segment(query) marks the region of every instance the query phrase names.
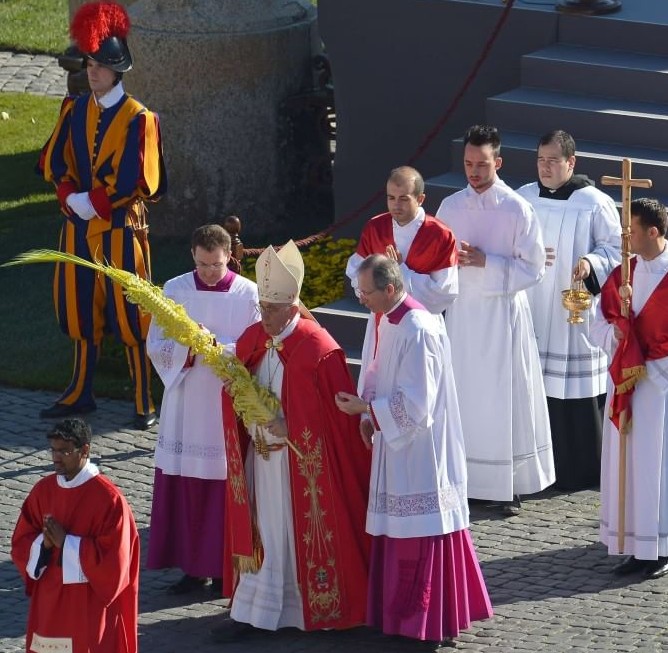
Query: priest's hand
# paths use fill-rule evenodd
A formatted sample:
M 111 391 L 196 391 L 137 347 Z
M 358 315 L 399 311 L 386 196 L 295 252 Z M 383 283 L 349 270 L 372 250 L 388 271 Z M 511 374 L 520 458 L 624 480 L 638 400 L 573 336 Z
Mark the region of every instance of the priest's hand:
M 42 531 L 44 536 L 44 546 L 48 549 L 53 547 L 62 548 L 65 542 L 66 532 L 62 526 L 50 515 L 46 515 L 43 520 L 43 527 Z
M 458 252 L 459 261 L 459 265 L 463 267 L 480 267 L 484 268 L 486 263 L 486 254 L 480 249 L 471 245 L 465 241 L 461 241 L 461 248 Z
M 556 253 L 555 248 L 551 247 L 546 247 L 545 249 L 546 257 L 546 261 L 545 265 L 549 267 L 553 265 L 556 258 Z
M 395 246 L 391 244 L 386 247 L 386 256 L 400 264 L 403 262 L 401 253 L 394 247 Z
M 580 281 L 585 279 L 589 277 L 591 272 L 591 265 L 586 258 L 580 258 L 577 263 L 573 270 L 573 279 L 576 281 Z
M 278 417 L 273 420 L 263 426 L 275 437 L 277 438 L 288 439 L 288 433 L 287 424 L 284 418 Z
M 355 415 L 362 414 L 367 412 L 367 402 L 355 395 L 341 391 L 335 394 L 334 399 L 337 407 L 343 412 L 349 415 Z
M 359 428 L 361 437 L 366 448 L 370 450 L 372 448 L 374 429 L 373 423 L 368 419 L 363 418 L 360 422 L 360 426 Z

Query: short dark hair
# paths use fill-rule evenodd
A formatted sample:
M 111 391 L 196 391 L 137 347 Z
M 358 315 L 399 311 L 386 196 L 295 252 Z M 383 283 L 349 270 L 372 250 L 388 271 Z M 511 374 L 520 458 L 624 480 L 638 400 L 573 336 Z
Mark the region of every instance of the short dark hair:
M 575 155 L 576 149 L 576 145 L 572 136 L 567 132 L 563 130 L 552 130 L 541 137 L 538 144 L 538 147 L 548 145 L 553 143 L 559 146 L 563 157 L 567 159 Z
M 90 426 L 82 418 L 67 418 L 56 424 L 50 432 L 46 435 L 47 440 L 60 439 L 73 443 L 78 449 L 86 444 L 90 444 L 92 436 L 92 432 Z
M 217 224 L 205 224 L 195 229 L 192 234 L 191 239 L 191 245 L 193 252 L 198 246 L 209 252 L 211 252 L 218 248 L 222 248 L 227 253 L 231 253 L 231 239 L 229 233 L 221 226 Z
M 668 218 L 666 206 L 656 199 L 652 198 L 639 198 L 632 201 L 630 207 L 631 216 L 636 216 L 642 226 L 646 229 L 656 227 L 660 235 L 665 237 L 668 229 Z
M 464 139 L 464 145 L 470 144 L 479 147 L 491 144 L 495 158 L 500 155 L 501 147 L 501 139 L 497 128 L 489 125 L 472 125 L 466 132 Z
M 404 287 L 403 280 L 400 267 L 398 262 L 384 255 L 378 254 L 373 254 L 368 256 L 363 260 L 358 269 L 358 273 L 364 271 L 371 270 L 374 287 L 378 290 L 383 290 L 392 284 L 396 292 L 402 292 Z

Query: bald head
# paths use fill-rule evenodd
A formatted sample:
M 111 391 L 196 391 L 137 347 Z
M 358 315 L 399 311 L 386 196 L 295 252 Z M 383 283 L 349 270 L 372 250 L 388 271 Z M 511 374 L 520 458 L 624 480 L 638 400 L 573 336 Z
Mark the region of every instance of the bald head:
M 400 186 L 406 185 L 411 187 L 413 192 L 409 193 L 416 198 L 424 194 L 424 181 L 422 175 L 414 168 L 407 166 L 402 166 L 392 170 L 388 178 L 388 182 Z

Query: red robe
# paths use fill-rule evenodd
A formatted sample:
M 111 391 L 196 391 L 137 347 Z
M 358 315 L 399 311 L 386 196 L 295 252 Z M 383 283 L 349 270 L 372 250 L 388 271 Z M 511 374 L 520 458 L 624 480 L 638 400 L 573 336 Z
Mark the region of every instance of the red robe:
M 457 251 L 455 238 L 451 230 L 437 218 L 425 214 L 425 219 L 416 234 L 405 261 L 406 267 L 420 274 L 426 274 L 457 265 Z M 356 253 L 364 258 L 372 254 L 385 254 L 387 245 L 391 244 L 396 246 L 393 235 L 392 218 L 391 213 L 383 213 L 371 219 L 365 226 L 360 237 Z
M 668 338 L 666 334 L 666 324 L 665 313 L 668 302 L 668 275 L 663 277 L 637 316 L 631 310 L 628 317 L 624 317 L 621 312 L 621 299 L 619 291 L 622 284 L 621 273 L 621 266 L 617 266 L 601 289 L 601 310 L 607 321 L 621 329 L 625 336 L 618 346 L 609 367 L 609 372 L 616 389 L 610 407 L 610 418 L 617 429 L 625 433 L 629 431 L 632 414 L 631 399 L 636 382 L 645 375 L 645 361 L 654 360 L 668 356 Z M 630 282 L 632 287 L 637 258 L 630 260 Z
M 12 539 L 12 558 L 23 578 L 30 601 L 26 642 L 26 650 L 30 652 L 33 636 L 72 639 L 72 653 L 137 653 L 138 580 L 139 574 L 139 538 L 132 513 L 123 495 L 105 476 L 99 474 L 75 488 L 60 488 L 55 474 L 39 481 L 25 500 Z M 60 561 L 61 551 L 54 549 L 46 569 L 38 580 L 31 579 L 25 572 L 32 544 L 42 532 L 43 517 L 50 513 L 67 533 L 81 537 L 80 565 L 89 582 L 63 585 L 63 571 Z
M 369 487 L 371 453 L 363 445 L 359 432 L 359 418 L 345 415 L 336 408 L 333 398 L 338 391 L 355 392 L 343 351 L 325 330 L 311 320 L 300 319 L 293 333 L 283 340 L 283 347 L 278 354 L 284 366 L 281 400 L 290 438 L 303 455 L 301 460 L 291 450 L 289 457 L 297 572 L 303 604 L 305 629 L 347 628 L 365 624 L 368 563 L 370 539 L 364 530 Z M 235 519 L 234 514 L 240 504 L 232 505 L 235 488 L 245 484 L 242 465 L 232 464 L 243 450 L 245 434 L 240 428 L 241 445 L 235 437 L 233 447 L 228 446 L 228 459 L 232 460 L 228 472 L 228 495 L 225 542 L 233 548 L 239 540 L 251 541 L 250 533 L 236 533 L 248 519 Z M 265 344 L 269 336 L 258 322 L 247 329 L 237 342 L 236 353 L 251 372 L 255 371 L 266 352 Z M 226 584 L 229 589 L 233 553 L 226 547 Z M 229 428 L 225 438 L 230 442 Z

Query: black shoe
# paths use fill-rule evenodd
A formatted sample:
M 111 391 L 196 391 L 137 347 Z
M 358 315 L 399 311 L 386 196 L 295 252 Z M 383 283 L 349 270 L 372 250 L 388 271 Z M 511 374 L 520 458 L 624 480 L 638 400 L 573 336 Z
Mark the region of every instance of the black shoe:
M 212 640 L 217 643 L 227 643 L 241 640 L 257 634 L 261 631 L 248 624 L 230 619 L 225 621 L 222 625 L 212 629 L 211 634 Z
M 519 514 L 521 507 L 521 501 L 519 495 L 515 495 L 513 501 L 501 503 L 502 509 L 502 514 L 509 516 L 515 516 Z
M 655 561 L 644 561 L 646 563 L 643 575 L 649 579 L 658 579 L 668 574 L 668 557 L 660 557 Z
M 174 595 L 180 595 L 188 593 L 201 588 L 206 584 L 207 580 L 206 578 L 197 577 L 185 574 L 179 581 L 169 586 L 167 590 L 168 593 Z
M 42 409 L 39 414 L 41 418 L 45 419 L 58 418 L 63 418 L 74 415 L 89 413 L 96 410 L 96 403 L 79 405 L 75 404 L 70 405 L 56 402 L 48 408 Z
M 644 570 L 647 565 L 648 561 L 636 559 L 634 556 L 628 556 L 621 562 L 617 564 L 612 568 L 612 572 L 617 575 L 626 575 L 638 572 Z
M 151 412 L 143 415 L 136 412 L 134 419 L 134 427 L 139 430 L 148 430 L 152 427 L 157 423 L 157 417 L 155 412 Z

